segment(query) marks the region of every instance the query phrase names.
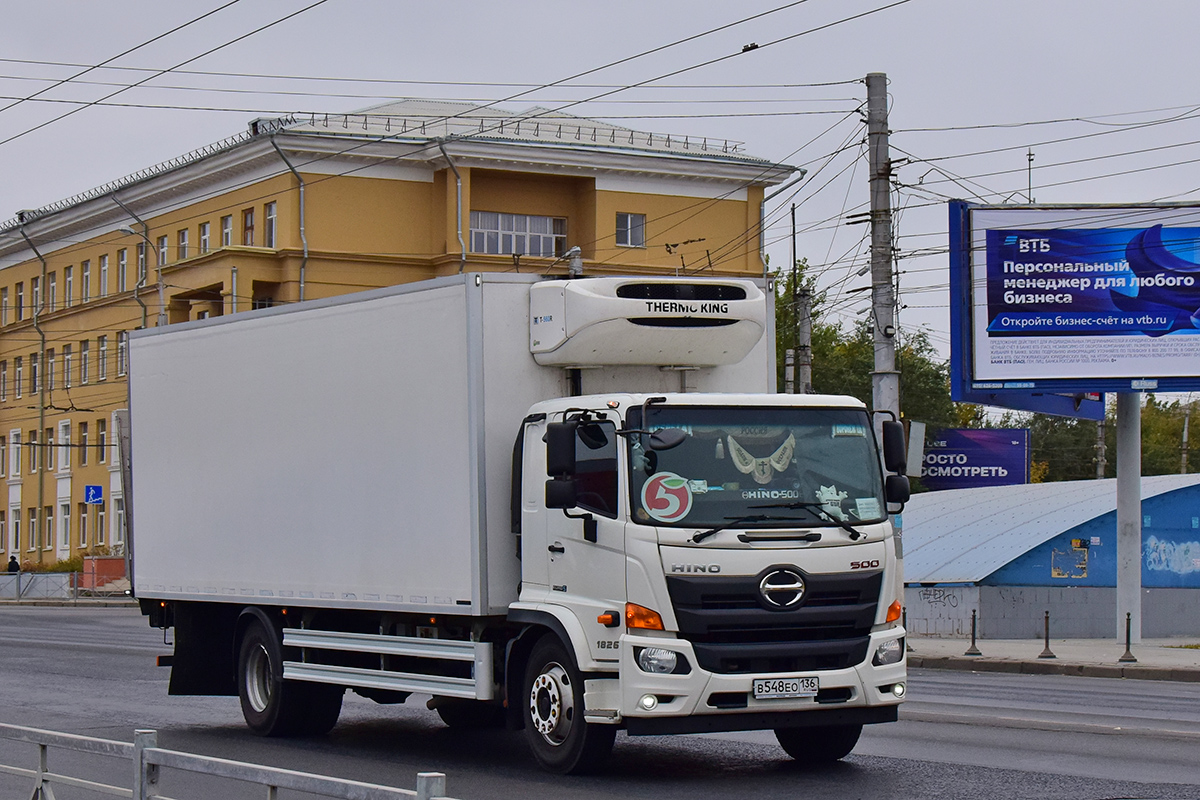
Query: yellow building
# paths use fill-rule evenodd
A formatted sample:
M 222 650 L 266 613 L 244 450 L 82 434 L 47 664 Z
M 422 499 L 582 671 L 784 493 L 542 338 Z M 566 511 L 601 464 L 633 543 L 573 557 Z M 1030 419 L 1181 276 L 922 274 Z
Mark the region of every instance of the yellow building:
M 22 213 L 0 227 L 0 476 L 8 491 L 0 500 L 0 553 L 42 565 L 90 552 L 123 552 L 125 504 L 115 441 L 115 411 L 126 406 L 126 332 L 144 326 L 172 324 L 467 271 L 623 273 L 762 275 L 760 228 L 764 188 L 784 180 L 795 169 L 747 156 L 735 142 L 641 132 L 540 109 L 516 114 L 464 104 L 405 101 L 346 115 L 257 120 L 240 135 L 48 207 Z M 203 442 L 179 442 L 181 448 L 203 447 Z

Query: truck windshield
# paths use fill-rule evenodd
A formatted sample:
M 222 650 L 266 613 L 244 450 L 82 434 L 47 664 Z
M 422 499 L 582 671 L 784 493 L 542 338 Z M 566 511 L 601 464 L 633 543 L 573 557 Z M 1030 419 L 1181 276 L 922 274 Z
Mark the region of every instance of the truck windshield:
M 628 426 L 650 430 L 678 427 L 688 435 L 682 445 L 658 452 L 649 448 L 643 435 L 629 436 L 632 519 L 637 523 L 691 528 L 716 526 L 745 517 L 736 527 L 815 527 L 878 522 L 886 518 L 881 471 L 868 415 L 862 410 L 837 408 L 677 406 L 649 406 L 647 423 L 641 424 L 642 408 L 630 409 Z

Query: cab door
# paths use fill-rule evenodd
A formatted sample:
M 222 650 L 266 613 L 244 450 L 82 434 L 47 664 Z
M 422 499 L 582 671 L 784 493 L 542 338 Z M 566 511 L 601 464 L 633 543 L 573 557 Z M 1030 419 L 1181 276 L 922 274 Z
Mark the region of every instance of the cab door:
M 546 539 L 548 556 L 549 600 L 570 609 L 587 632 L 590 652 L 596 660 L 617 662 L 619 652 L 619 635 L 622 630 L 626 593 L 624 527 L 619 515 L 620 499 L 616 427 L 611 421 L 589 424 L 586 436 L 576 436 L 576 508 L 566 512 L 546 510 Z M 615 612 L 618 625 L 609 627 L 597 620 L 607 612 Z

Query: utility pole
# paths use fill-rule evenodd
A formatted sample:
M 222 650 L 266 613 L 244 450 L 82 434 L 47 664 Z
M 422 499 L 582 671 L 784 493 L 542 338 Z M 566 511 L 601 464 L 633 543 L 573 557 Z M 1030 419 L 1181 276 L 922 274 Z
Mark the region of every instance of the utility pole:
M 812 383 L 811 326 L 811 294 L 808 289 L 803 287 L 798 265 L 796 250 L 796 206 L 793 202 L 791 209 L 792 245 L 792 301 L 793 321 L 795 326 L 796 346 L 792 359 L 793 371 L 788 374 L 789 381 L 795 376 L 794 390 L 796 393 L 807 394 L 813 393 Z
M 895 367 L 895 300 L 893 264 L 892 218 L 890 204 L 890 186 L 891 166 L 887 114 L 887 81 L 885 73 L 871 73 L 866 76 L 868 141 L 870 189 L 872 311 L 874 354 L 874 369 L 872 375 L 873 411 L 890 411 L 899 421 L 899 374 Z

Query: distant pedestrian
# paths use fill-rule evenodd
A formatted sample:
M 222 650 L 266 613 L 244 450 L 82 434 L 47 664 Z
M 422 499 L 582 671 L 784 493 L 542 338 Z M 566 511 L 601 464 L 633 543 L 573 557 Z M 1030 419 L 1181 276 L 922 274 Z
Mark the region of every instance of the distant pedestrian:
M 11 573 L 15 573 L 20 572 L 21 567 L 17 560 L 15 556 L 11 556 L 7 566 L 7 572 Z

